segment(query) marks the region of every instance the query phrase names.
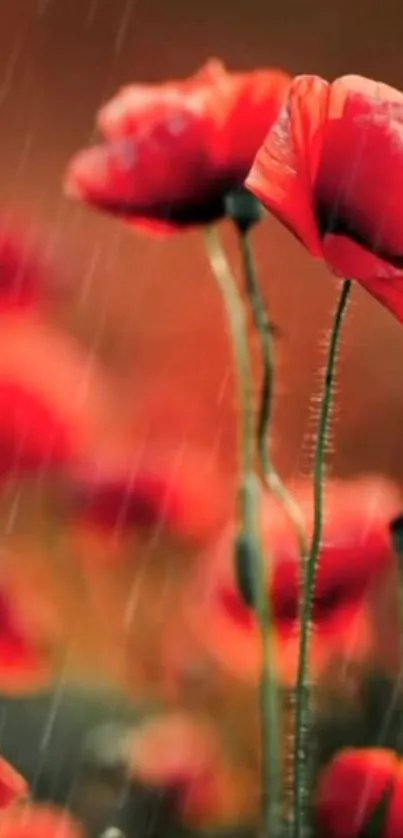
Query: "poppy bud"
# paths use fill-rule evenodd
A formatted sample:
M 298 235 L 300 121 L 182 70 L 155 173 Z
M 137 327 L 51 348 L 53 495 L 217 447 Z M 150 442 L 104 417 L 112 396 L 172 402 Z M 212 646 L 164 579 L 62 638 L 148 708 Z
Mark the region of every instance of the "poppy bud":
M 253 538 L 247 532 L 241 531 L 235 542 L 235 568 L 237 585 L 244 604 L 253 609 L 256 607 L 256 580 L 254 571 L 259 560 L 259 546 Z

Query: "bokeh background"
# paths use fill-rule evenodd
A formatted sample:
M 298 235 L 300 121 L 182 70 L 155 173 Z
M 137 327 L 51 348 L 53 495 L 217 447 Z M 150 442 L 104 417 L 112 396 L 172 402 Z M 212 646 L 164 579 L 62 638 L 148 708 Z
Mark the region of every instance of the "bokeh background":
M 61 196 L 61 178 L 70 154 L 93 139 L 94 110 L 121 85 L 131 80 L 156 80 L 190 74 L 210 56 L 220 56 L 232 70 L 279 64 L 292 73 L 315 72 L 330 78 L 346 73 L 362 73 L 402 88 L 401 0 L 338 0 L 337 4 L 318 0 L 202 0 L 0 0 L 0 209 L 23 207 L 37 218 L 64 266 L 60 280 L 64 294 L 54 314 L 104 358 L 122 391 L 122 411 L 137 413 L 146 398 L 164 384 L 175 389 L 175 408 L 157 432 L 174 439 L 184 436 L 209 444 L 228 467 L 234 467 L 235 405 L 230 352 L 220 300 L 209 271 L 201 234 L 193 233 L 167 241 L 143 239 L 111 220 L 69 203 Z M 260 274 L 273 320 L 280 326 L 275 424 L 276 461 L 285 474 L 292 475 L 310 468 L 318 389 L 336 285 L 323 266 L 314 262 L 280 225 L 268 218 L 255 235 Z M 403 455 L 400 443 L 403 420 L 403 333 L 390 316 L 357 288 L 344 334 L 329 462 L 334 473 L 347 474 L 364 470 L 380 470 L 403 479 Z M 229 230 L 226 237 L 236 267 L 238 257 Z

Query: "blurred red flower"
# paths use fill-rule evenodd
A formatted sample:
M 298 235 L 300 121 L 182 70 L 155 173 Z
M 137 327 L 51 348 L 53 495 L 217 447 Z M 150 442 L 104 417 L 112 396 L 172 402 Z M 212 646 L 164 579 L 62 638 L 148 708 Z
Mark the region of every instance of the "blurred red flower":
M 319 678 L 334 658 L 363 661 L 378 655 L 386 667 L 399 668 L 400 657 L 398 625 L 398 604 L 393 595 L 396 590 L 396 563 L 389 543 L 388 522 L 399 507 L 399 494 L 392 484 L 376 476 L 354 480 L 329 482 L 326 494 L 326 518 L 314 610 L 314 626 L 311 648 L 311 670 Z M 200 645 L 218 660 L 222 666 L 246 681 L 257 682 L 260 669 L 260 649 L 258 629 L 254 613 L 244 602 L 239 592 L 235 578 L 233 551 L 234 528 L 232 524 L 222 535 L 208 559 L 202 557 L 193 596 L 188 594 L 183 605 L 189 629 Z M 266 497 L 263 515 L 263 538 L 269 555 L 273 557 L 272 602 L 274 613 L 274 636 L 278 645 L 277 666 L 282 683 L 292 686 L 295 678 L 299 648 L 299 623 L 300 567 L 297 541 L 291 526 L 283 511 L 272 497 Z M 306 482 L 296 486 L 294 493 L 304 512 L 308 528 L 312 527 L 313 516 L 312 487 Z M 388 619 L 381 619 L 378 612 L 382 607 Z
M 63 812 L 49 806 L 36 805 L 12 806 L 0 814 L 0 838 L 83 838 L 83 831 L 78 823 L 70 816 Z
M 148 452 L 137 448 L 134 440 L 134 453 L 136 457 L 130 469 L 130 460 L 125 463 L 125 469 L 116 474 L 112 467 L 96 470 L 90 467 L 86 470 L 70 472 L 69 489 L 72 506 L 78 518 L 108 530 L 125 530 L 131 527 L 147 530 L 159 530 L 161 534 L 168 535 L 193 547 L 204 545 L 217 535 L 225 516 L 228 488 L 213 461 L 209 461 L 208 453 L 189 446 L 182 458 L 174 455 L 169 450 L 159 451 L 157 445 Z
M 44 292 L 46 276 L 49 269 L 48 261 L 43 252 L 29 234 L 29 228 L 27 224 L 8 224 L 6 219 L 3 219 L 0 225 L 0 312 L 15 309 L 22 309 L 29 308 L 40 299 Z
M 402 834 L 403 812 L 403 763 L 396 753 L 378 748 L 360 750 L 353 749 L 340 752 L 324 770 L 320 777 L 315 798 L 315 814 L 319 826 L 329 838 L 358 838 L 382 802 L 385 802 L 385 818 L 383 830 L 379 829 L 379 838 L 397 838 Z
M 72 454 L 72 443 L 68 427 L 63 416 L 58 414 L 35 390 L 30 390 L 17 380 L 0 380 L 0 479 L 5 477 L 30 475 L 54 469 L 59 469 L 68 464 Z
M 129 768 L 132 779 L 151 787 L 166 788 L 176 791 L 178 809 L 181 817 L 187 825 L 195 828 L 227 826 L 238 823 L 245 812 L 245 799 L 249 798 L 248 802 L 250 807 L 250 783 L 245 782 L 247 771 L 238 776 L 238 783 L 231 761 L 214 727 L 207 721 L 182 712 L 168 712 L 147 722 L 132 734 L 127 744 Z
M 229 73 L 219 60 L 211 60 L 194 75 L 187 79 L 158 84 L 134 84 L 123 88 L 98 114 L 98 126 L 106 140 L 104 144 L 78 153 L 70 162 L 65 179 L 65 191 L 71 196 L 120 216 L 135 227 L 151 232 L 167 233 L 176 229 L 210 222 L 224 215 L 224 198 L 227 193 L 242 184 L 268 128 L 279 112 L 290 79 L 284 71 L 267 69 L 243 73 Z
M 346 76 L 329 83 L 316 76 L 299 76 L 292 82 L 282 111 L 258 153 L 246 182 L 247 188 L 296 235 L 314 256 L 323 258 L 338 276 L 357 280 L 403 323 L 403 234 L 401 220 L 403 178 L 403 94 L 387 85 L 357 76 Z

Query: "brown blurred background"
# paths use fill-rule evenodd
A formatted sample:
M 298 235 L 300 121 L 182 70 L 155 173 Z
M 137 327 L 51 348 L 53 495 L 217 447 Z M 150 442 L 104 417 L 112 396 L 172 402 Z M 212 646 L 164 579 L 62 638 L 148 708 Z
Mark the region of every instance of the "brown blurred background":
M 60 188 L 61 176 L 71 153 L 91 140 L 95 110 L 118 86 L 131 80 L 154 80 L 191 74 L 209 55 L 221 56 L 231 69 L 280 64 L 292 73 L 315 72 L 330 78 L 353 71 L 403 87 L 400 0 L 326 0 L 280 0 L 118 0 L 0 0 L 0 29 L 1 209 L 22 206 L 37 216 L 62 256 L 70 299 L 61 315 L 110 363 L 122 385 L 122 410 L 141 405 L 145 393 L 166 379 L 183 391 L 183 432 L 214 445 L 228 464 L 234 461 L 234 396 L 230 371 L 230 353 L 219 299 L 208 268 L 201 235 L 196 233 L 165 241 L 142 239 L 108 219 L 64 201 Z M 315 405 L 335 290 L 333 281 L 277 223 L 267 219 L 256 234 L 257 254 L 272 317 L 281 327 L 275 425 L 278 465 L 289 475 L 309 468 L 315 424 Z M 333 473 L 345 474 L 361 470 L 381 470 L 403 478 L 403 453 L 399 444 L 403 418 L 403 330 L 357 287 L 344 335 L 330 460 Z

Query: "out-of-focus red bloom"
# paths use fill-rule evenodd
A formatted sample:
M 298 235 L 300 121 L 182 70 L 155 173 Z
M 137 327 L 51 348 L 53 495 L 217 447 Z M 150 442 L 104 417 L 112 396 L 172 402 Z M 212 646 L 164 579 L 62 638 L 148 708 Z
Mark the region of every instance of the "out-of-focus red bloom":
M 64 418 L 55 411 L 35 391 L 31 391 L 15 380 L 0 380 L 0 479 L 9 476 L 22 476 L 43 472 L 55 468 L 60 469 L 69 462 L 72 454 L 72 441 Z
M 83 838 L 83 831 L 78 823 L 69 815 L 49 806 L 41 805 L 26 805 L 22 806 L 12 806 L 0 814 L 0 838 Z
M 130 771 L 133 779 L 146 785 L 172 789 L 177 792 L 177 802 L 181 816 L 189 826 L 198 827 L 218 826 L 238 823 L 240 815 L 244 816 L 249 806 L 253 805 L 253 797 L 250 793 L 250 785 L 246 780 L 247 771 L 238 775 L 237 782 L 230 763 L 215 732 L 208 723 L 179 712 L 164 715 L 151 720 L 133 734 L 128 746 Z
M 242 185 L 258 148 L 272 122 L 277 116 L 290 80 L 287 74 L 279 70 L 266 69 L 243 73 L 229 73 L 219 60 L 211 60 L 189 79 L 159 84 L 134 84 L 123 88 L 98 114 L 98 125 L 106 140 L 104 144 L 78 153 L 70 162 L 65 181 L 66 194 L 120 216 L 135 227 L 151 232 L 167 233 L 176 229 L 210 222 L 224 215 L 224 198 L 229 191 Z
M 182 458 L 172 456 L 169 451 L 158 451 L 157 446 L 154 451 L 133 451 L 136 456 L 131 469 L 128 462 L 124 471 L 114 475 L 113 470 L 83 471 L 71 475 L 71 496 L 77 515 L 82 519 L 108 530 L 125 530 L 136 527 L 140 530 L 154 530 L 195 547 L 209 543 L 217 534 L 223 521 L 227 503 L 227 487 L 213 462 L 209 462 L 205 452 L 200 452 L 189 447 Z
M 403 233 L 401 225 L 403 170 L 403 94 L 387 85 L 357 76 L 346 76 L 329 83 L 316 76 L 300 76 L 293 80 L 283 110 L 258 153 L 246 183 L 251 192 L 296 235 L 314 256 L 324 258 L 336 275 L 357 280 L 403 323 Z
M 397 603 L 393 598 L 393 589 L 396 585 L 395 564 L 389 541 L 388 522 L 399 507 L 399 496 L 395 487 L 381 478 L 369 477 L 349 482 L 337 481 L 328 484 L 326 495 L 326 518 L 314 607 L 314 623 L 311 647 L 311 670 L 315 678 L 325 671 L 334 657 L 362 661 L 379 654 L 384 666 L 398 667 L 400 658 Z M 261 657 L 258 629 L 254 613 L 243 601 L 239 593 L 234 575 L 233 541 L 234 529 L 232 524 L 217 543 L 215 553 L 203 557 L 193 593 L 188 592 L 183 607 L 186 612 L 189 629 L 201 647 L 238 677 L 256 683 L 260 671 Z M 266 497 L 263 516 L 263 537 L 268 556 L 272 559 L 272 599 L 274 626 L 273 636 L 277 643 L 277 666 L 283 684 L 292 685 L 295 678 L 299 647 L 298 611 L 300 592 L 300 565 L 296 537 L 289 522 L 273 497 Z M 304 512 L 308 529 L 312 530 L 313 512 L 311 486 L 302 482 L 295 490 L 295 495 Z M 386 609 L 387 619 L 380 619 L 378 608 Z
M 315 809 L 318 825 L 329 838 L 357 838 L 361 834 L 380 804 L 385 800 L 385 815 L 384 828 L 379 833 L 380 838 L 397 838 L 402 834 L 403 812 L 403 763 L 396 753 L 378 748 L 358 750 L 353 749 L 340 752 L 321 774 L 315 798 Z
M 48 322 L 39 311 L 3 313 L 0 306 L 0 381 L 2 414 L 0 420 L 0 433 L 11 433 L 20 424 L 25 434 L 29 434 L 30 443 L 40 437 L 46 449 L 46 434 L 49 434 L 48 446 L 61 454 L 67 440 L 74 449 L 77 460 L 87 458 L 93 460 L 104 457 L 106 451 L 117 453 L 127 446 L 124 420 L 121 415 L 121 407 L 113 387 L 113 382 L 101 364 L 73 337 Z M 24 444 L 24 439 L 15 439 L 14 450 L 18 450 L 18 444 Z M 66 442 L 62 441 L 63 425 Z M 56 447 L 51 438 L 59 440 Z

